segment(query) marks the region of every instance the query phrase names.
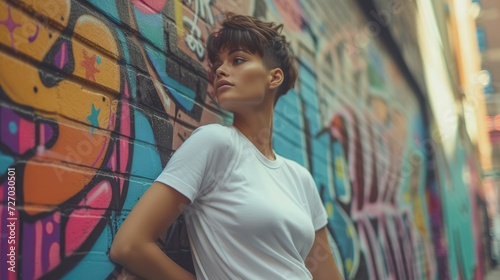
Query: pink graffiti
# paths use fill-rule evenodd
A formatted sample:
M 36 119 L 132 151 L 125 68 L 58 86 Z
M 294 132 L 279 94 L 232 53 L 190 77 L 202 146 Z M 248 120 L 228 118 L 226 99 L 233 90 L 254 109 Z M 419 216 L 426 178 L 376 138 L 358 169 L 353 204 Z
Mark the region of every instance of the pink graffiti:
M 67 63 L 69 60 L 69 55 L 67 49 L 67 43 L 65 42 L 64 41 L 61 45 L 60 49 L 58 50 L 57 54 L 54 58 L 54 63 L 59 69 L 63 69 L 63 68 Z
M 11 46 L 14 50 L 15 48 L 13 33 L 15 29 L 21 26 L 21 25 L 14 21 L 11 15 L 11 8 L 10 6 L 6 4 L 7 5 L 8 13 L 7 19 L 3 20 L 0 21 L 0 25 L 3 25 L 8 29 L 11 42 Z
M 132 2 L 135 7 L 140 11 L 145 14 L 155 14 L 160 12 L 164 7 L 166 3 L 166 0 L 133 0 Z
M 356 224 L 356 229 L 359 235 L 361 250 L 365 256 L 366 267 L 368 275 L 373 275 L 378 279 L 401 279 L 405 278 L 416 279 L 416 275 L 420 275 L 417 271 L 422 268 L 413 266 L 417 260 L 410 254 L 404 253 L 419 250 L 417 241 L 418 237 L 405 222 L 410 213 L 406 210 L 399 209 L 395 201 L 397 194 L 396 190 L 399 183 L 399 159 L 402 155 L 399 149 L 381 149 L 388 152 L 383 154 L 392 160 L 379 171 L 375 163 L 380 155 L 375 152 L 376 148 L 382 148 L 376 145 L 387 145 L 385 131 L 381 136 L 384 143 L 375 143 L 374 125 L 366 112 L 356 112 L 352 107 L 346 106 L 331 120 L 330 132 L 333 137 L 342 143 L 349 166 L 349 175 L 352 185 L 352 201 L 345 205 L 349 215 Z M 361 135 L 368 135 L 368 145 L 362 145 Z M 378 226 L 374 228 L 374 220 Z M 389 261 L 383 262 L 384 257 Z
M 74 211 L 69 217 L 65 232 L 66 242 L 65 251 L 66 255 L 72 255 L 82 244 L 94 230 L 97 225 L 104 215 L 104 213 L 111 203 L 112 193 L 111 183 L 107 181 L 102 181 L 101 183 L 97 184 L 79 204 L 82 208 Z

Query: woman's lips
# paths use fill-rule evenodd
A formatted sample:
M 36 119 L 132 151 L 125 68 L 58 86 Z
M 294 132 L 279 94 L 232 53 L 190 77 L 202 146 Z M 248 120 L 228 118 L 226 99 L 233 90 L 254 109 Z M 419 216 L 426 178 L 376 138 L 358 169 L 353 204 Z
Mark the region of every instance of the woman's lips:
M 222 91 L 231 87 L 233 86 L 229 85 L 223 85 L 221 86 L 217 89 L 217 90 L 218 93 L 222 92 Z

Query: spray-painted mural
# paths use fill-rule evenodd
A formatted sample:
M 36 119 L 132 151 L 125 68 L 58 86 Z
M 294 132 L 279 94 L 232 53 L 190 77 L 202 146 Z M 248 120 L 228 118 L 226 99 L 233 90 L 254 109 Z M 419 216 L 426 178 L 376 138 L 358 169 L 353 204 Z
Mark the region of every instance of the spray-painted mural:
M 477 262 L 480 248 L 474 246 L 468 189 L 460 177 L 467 165 L 463 151 L 455 168 L 434 168 L 443 164 L 433 159 L 431 144 L 419 105 L 396 65 L 373 36 L 360 40 L 366 29 L 362 15 L 354 5 L 347 0 L 327 17 L 321 6 L 307 1 L 262 0 L 248 1 L 173 0 L 105 1 L 34 0 L 12 1 L 0 0 L 0 188 L 2 237 L 0 247 L 2 258 L 9 253 L 8 234 L 3 233 L 9 218 L 18 218 L 15 253 L 17 257 L 15 272 L 1 269 L 0 279 L 89 279 L 122 278 L 123 270 L 109 260 L 109 249 L 114 235 L 126 216 L 175 151 L 196 127 L 209 123 L 228 123 L 232 118 L 217 108 L 209 80 L 204 42 L 226 10 L 282 22 L 297 54 L 300 74 L 297 86 L 281 99 L 276 108 L 274 145 L 277 152 L 306 166 L 313 175 L 328 213 L 331 246 L 346 279 L 456 279 L 458 273 L 468 280 Z M 8 168 L 15 168 L 17 188 L 13 197 L 9 191 Z M 444 198 L 439 194 L 454 186 L 453 196 Z M 11 214 L 7 202 L 15 198 L 16 211 Z M 447 217 L 453 213 L 461 216 L 455 220 Z

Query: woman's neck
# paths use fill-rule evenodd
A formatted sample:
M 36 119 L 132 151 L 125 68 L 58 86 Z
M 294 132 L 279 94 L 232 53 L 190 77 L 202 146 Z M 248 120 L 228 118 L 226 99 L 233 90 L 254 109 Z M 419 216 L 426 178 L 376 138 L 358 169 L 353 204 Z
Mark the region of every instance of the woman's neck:
M 266 157 L 271 160 L 275 160 L 276 157 L 273 151 L 272 141 L 273 125 L 273 111 L 269 111 L 269 113 L 248 113 L 250 114 L 235 113 L 234 116 L 233 126 L 235 127 L 250 140 L 259 151 Z

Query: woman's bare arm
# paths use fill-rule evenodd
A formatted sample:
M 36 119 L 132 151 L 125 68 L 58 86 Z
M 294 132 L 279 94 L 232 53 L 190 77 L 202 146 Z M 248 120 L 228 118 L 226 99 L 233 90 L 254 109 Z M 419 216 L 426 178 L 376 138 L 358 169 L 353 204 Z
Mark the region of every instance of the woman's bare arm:
M 123 266 L 131 272 L 146 279 L 195 279 L 194 275 L 190 273 L 174 262 L 160 249 L 156 243 L 157 238 L 165 232 L 190 202 L 188 198 L 172 188 L 162 183 L 154 182 L 151 186 L 140 199 L 123 223 L 114 238 L 110 253 L 111 260 Z
M 339 280 L 343 279 L 338 269 L 333 256 L 328 240 L 326 227 L 324 227 L 315 232 L 315 239 L 311 249 L 305 261 L 306 266 L 309 270 L 313 276 L 313 280 Z

